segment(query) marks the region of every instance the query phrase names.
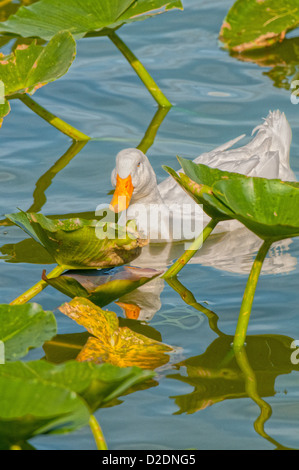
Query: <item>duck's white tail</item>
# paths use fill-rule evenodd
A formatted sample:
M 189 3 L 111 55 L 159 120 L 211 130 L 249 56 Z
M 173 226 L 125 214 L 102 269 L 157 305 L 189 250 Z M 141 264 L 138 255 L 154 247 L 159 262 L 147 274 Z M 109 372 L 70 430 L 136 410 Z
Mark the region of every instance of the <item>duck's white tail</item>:
M 289 170 L 289 166 L 290 148 L 292 140 L 292 131 L 284 113 L 282 113 L 278 110 L 269 113 L 268 117 L 264 119 L 264 123 L 258 126 L 253 130 L 252 135 L 256 134 L 255 138 L 248 144 L 248 147 L 258 154 L 262 150 L 264 153 L 266 149 L 269 152 L 279 152 L 280 164 Z

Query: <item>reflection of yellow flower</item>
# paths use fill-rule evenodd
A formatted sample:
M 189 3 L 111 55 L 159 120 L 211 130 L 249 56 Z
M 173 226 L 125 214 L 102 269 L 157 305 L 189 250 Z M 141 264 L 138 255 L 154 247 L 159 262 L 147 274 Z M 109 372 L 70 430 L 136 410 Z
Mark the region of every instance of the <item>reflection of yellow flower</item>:
M 97 363 L 102 363 L 107 362 L 122 367 L 137 366 L 144 369 L 155 369 L 168 363 L 169 357 L 168 353 L 174 350 L 169 346 L 136 333 L 127 327 L 119 327 L 117 315 L 113 312 L 105 311 L 95 305 L 87 299 L 80 298 L 76 298 L 60 307 L 60 311 L 68 316 L 87 329 L 94 337 L 90 337 L 77 358 L 78 361 L 89 361 Z

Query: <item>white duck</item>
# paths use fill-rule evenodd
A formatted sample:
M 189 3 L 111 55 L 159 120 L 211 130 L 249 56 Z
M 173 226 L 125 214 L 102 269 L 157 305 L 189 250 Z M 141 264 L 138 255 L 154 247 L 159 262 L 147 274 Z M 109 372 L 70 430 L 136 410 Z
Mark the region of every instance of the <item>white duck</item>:
M 116 188 L 109 208 L 117 212 L 127 210 L 127 219 L 136 219 L 139 232 L 144 232 L 151 242 L 160 242 L 180 240 L 186 239 L 184 237 L 178 238 L 173 237 L 171 233 L 171 224 L 182 223 L 179 219 L 184 217 L 183 211 L 174 212 L 171 208 L 174 204 L 192 204 L 193 210 L 193 217 L 198 219 L 199 210 L 202 216 L 202 211 L 171 177 L 166 178 L 163 182 L 158 185 L 155 173 L 147 157 L 139 149 L 124 149 L 116 156 L 116 166 L 111 175 L 111 183 Z M 255 128 L 251 134 L 256 136 L 245 146 L 234 149 L 230 148 L 245 137 L 245 134 L 225 144 L 210 152 L 202 154 L 193 161 L 196 163 L 202 163 L 218 169 L 240 173 L 249 176 L 256 176 L 268 178 L 279 178 L 286 181 L 292 181 L 296 179 L 289 163 L 289 156 L 292 137 L 292 131 L 284 113 L 277 111 L 269 113 L 263 124 Z M 241 225 L 235 221 L 219 223 L 216 231 L 220 232 L 233 230 Z M 161 213 L 160 222 L 151 223 L 148 228 L 148 212 L 151 208 Z M 204 226 L 210 219 L 204 212 L 203 217 Z M 140 206 L 147 208 L 147 213 L 140 213 Z M 171 214 L 172 220 L 169 228 L 169 218 Z

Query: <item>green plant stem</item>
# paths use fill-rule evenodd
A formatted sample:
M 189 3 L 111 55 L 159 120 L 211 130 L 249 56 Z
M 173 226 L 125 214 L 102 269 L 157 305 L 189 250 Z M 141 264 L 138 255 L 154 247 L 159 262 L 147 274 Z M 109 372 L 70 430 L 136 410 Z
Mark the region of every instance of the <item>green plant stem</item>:
M 44 290 L 48 285 L 45 281 L 41 280 L 20 296 L 10 303 L 10 305 L 21 305 L 26 303 L 33 298 L 38 294 Z M 63 266 L 57 266 L 57 267 L 53 269 L 50 274 L 46 276 L 50 279 L 56 277 L 60 275 L 64 272 L 66 268 Z
M 99 424 L 94 416 L 95 415 L 91 415 L 89 420 L 89 424 L 95 440 L 97 447 L 98 450 L 108 450 L 108 449 L 103 433 Z
M 254 262 L 249 276 L 244 294 L 239 316 L 238 322 L 233 345 L 235 351 L 243 347 L 245 343 L 247 331 L 248 327 L 255 293 L 260 274 L 264 260 L 267 254 L 272 243 L 272 240 L 266 240 L 261 247 Z
M 166 271 L 162 277 L 166 279 L 177 276 L 177 275 L 183 268 L 191 259 L 197 252 L 202 245 L 210 235 L 218 223 L 220 221 L 212 219 L 199 236 L 191 245 L 189 249 L 185 251 L 183 255 Z
M 172 105 L 163 93 L 154 80 L 148 72 L 143 65 L 127 46 L 113 30 L 108 36 L 110 39 L 120 51 L 128 61 L 132 67 L 144 84 L 153 97 L 160 106 L 169 108 L 173 106 Z
M 36 102 L 27 94 L 18 94 L 13 96 L 13 98 L 18 98 L 28 107 L 34 112 L 58 130 L 71 138 L 76 141 L 86 141 L 90 140 L 90 137 L 86 135 L 67 123 L 48 111 Z

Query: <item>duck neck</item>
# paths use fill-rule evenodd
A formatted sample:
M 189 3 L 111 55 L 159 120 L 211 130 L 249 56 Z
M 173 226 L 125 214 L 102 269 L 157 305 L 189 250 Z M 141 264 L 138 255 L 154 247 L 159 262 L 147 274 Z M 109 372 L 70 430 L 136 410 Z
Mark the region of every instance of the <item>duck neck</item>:
M 147 190 L 143 192 L 138 193 L 132 197 L 131 204 L 142 204 L 146 205 L 153 204 L 163 204 L 163 200 L 160 193 L 157 184 L 155 187 L 151 187 L 150 190 Z

